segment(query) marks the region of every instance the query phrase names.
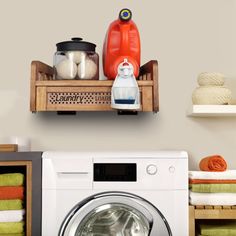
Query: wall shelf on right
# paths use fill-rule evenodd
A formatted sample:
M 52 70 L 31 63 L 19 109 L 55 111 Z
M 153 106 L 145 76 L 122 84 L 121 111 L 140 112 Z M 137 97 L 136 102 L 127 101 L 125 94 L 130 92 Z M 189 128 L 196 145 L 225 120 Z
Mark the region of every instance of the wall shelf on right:
M 187 112 L 187 116 L 196 117 L 215 117 L 222 116 L 220 117 L 229 116 L 236 116 L 236 105 L 191 105 L 188 110 Z

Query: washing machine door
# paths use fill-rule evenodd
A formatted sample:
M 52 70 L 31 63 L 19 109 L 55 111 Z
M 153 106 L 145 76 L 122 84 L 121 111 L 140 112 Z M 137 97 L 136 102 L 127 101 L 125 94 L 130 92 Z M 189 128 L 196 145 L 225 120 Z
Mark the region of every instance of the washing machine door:
M 173 236 L 167 221 L 158 209 L 149 202 L 135 195 L 121 192 L 107 192 L 101 194 L 95 195 L 78 204 L 73 208 L 64 221 L 59 232 L 59 236 Z

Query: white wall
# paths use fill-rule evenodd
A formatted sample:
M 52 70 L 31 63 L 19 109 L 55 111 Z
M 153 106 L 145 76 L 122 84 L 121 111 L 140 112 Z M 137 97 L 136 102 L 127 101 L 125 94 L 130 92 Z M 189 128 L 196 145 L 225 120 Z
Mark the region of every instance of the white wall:
M 69 1 L 43 0 L 39 1 L 33 0 L 14 1 L 10 0 L 0 2 L 0 27 L 1 31 L 0 44 L 1 57 L 0 69 L 1 73 L 0 100 L 0 135 L 2 140 L 13 135 L 31 137 L 33 150 L 88 150 L 173 149 L 183 149 L 188 151 L 190 155 L 190 168 L 195 170 L 201 157 L 217 153 L 223 155 L 228 162 L 230 168 L 236 168 L 236 140 L 235 129 L 236 118 L 192 118 L 186 117 L 186 110 L 190 102 L 193 89 L 197 86 L 196 77 L 201 71 L 219 71 L 232 78 L 236 75 L 236 19 L 235 15 L 236 5 L 234 0 L 157 0 L 139 1 L 135 0 L 119 1 L 103 0 L 95 1 L 67 0 Z M 102 46 L 106 30 L 110 22 L 117 17 L 119 10 L 124 7 L 129 7 L 133 12 L 133 18 L 139 28 L 142 42 L 142 64 L 153 58 L 159 60 L 160 76 L 160 111 L 157 115 L 153 114 L 140 114 L 136 116 L 118 116 L 114 113 L 96 113 L 82 112 L 75 116 L 58 116 L 52 113 L 44 114 L 31 114 L 29 110 L 29 98 L 30 64 L 32 60 L 40 60 L 51 65 L 53 60 L 53 54 L 56 49 L 55 44 L 75 36 L 81 36 L 86 40 L 97 44 L 97 51 L 101 56 Z

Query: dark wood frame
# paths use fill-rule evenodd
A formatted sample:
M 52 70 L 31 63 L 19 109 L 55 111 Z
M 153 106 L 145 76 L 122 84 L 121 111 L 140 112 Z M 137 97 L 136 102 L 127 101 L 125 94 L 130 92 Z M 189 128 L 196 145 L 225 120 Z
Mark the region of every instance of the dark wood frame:
M 0 166 L 20 166 L 18 167 L 26 166 L 26 236 L 41 236 L 41 232 L 42 202 L 42 152 L 0 152 Z
M 20 166 L 24 166 L 26 169 L 25 188 L 26 188 L 25 193 L 25 202 L 26 200 L 25 208 L 26 214 L 25 218 L 26 226 L 26 234 L 27 236 L 31 236 L 32 222 L 32 162 L 30 161 L 0 161 L 0 165 L 2 168 L 2 166 L 6 167 L 13 166 L 19 167 Z

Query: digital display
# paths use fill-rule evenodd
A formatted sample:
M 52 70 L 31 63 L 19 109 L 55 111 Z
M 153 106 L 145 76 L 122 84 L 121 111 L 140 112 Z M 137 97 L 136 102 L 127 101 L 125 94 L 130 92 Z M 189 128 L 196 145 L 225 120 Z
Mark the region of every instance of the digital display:
M 98 163 L 94 164 L 94 181 L 110 181 L 108 182 L 117 181 L 122 181 L 129 182 L 127 181 L 135 182 L 137 179 L 136 163 Z

